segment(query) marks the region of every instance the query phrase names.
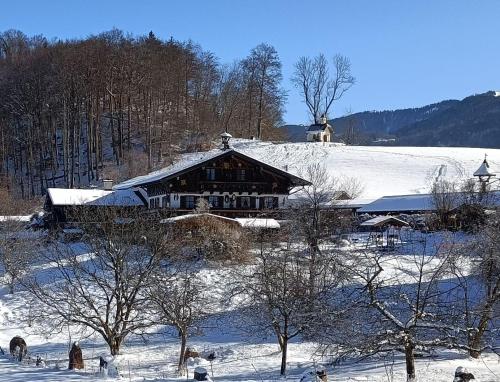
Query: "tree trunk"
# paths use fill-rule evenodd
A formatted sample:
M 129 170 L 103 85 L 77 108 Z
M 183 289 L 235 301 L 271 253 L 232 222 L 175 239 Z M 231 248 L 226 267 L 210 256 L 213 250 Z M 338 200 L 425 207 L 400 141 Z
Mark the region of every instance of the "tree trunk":
M 480 357 L 481 351 L 480 349 L 483 336 L 488 327 L 490 321 L 493 314 L 492 307 L 495 300 L 489 298 L 486 304 L 482 310 L 479 322 L 477 328 L 474 333 L 469 336 L 469 355 L 476 359 Z
M 481 343 L 483 335 L 487 327 L 489 321 L 483 316 L 480 321 L 477 329 L 471 336 L 469 340 L 469 355 L 473 358 L 478 359 L 481 353 L 480 347 L 481 349 Z
M 181 340 L 181 345 L 179 359 L 178 365 L 178 369 L 177 369 L 180 375 L 183 375 L 183 373 L 185 369 L 185 356 L 187 340 L 187 336 L 185 331 L 181 330 L 179 330 L 179 332 Z
M 282 352 L 281 363 L 280 373 L 281 375 L 285 375 L 286 371 L 287 355 L 287 352 L 288 338 L 284 337 L 283 336 L 280 342 L 281 352 Z
M 407 381 L 410 382 L 415 381 L 416 375 L 415 371 L 414 354 L 414 346 L 412 342 L 408 340 L 405 344 L 405 359 L 406 363 Z
M 15 281 L 16 280 L 12 279 L 8 286 L 9 288 L 9 294 L 14 294 L 15 290 Z
M 120 350 L 121 342 L 122 342 L 121 338 L 111 338 L 110 340 L 109 338 L 108 345 L 112 356 L 113 355 L 114 356 L 119 354 Z

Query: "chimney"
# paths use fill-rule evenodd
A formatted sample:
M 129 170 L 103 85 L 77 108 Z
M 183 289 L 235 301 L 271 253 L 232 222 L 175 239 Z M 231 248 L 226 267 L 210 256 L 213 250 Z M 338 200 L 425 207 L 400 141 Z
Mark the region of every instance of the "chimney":
M 107 191 L 111 191 L 113 187 L 113 180 L 108 179 L 104 179 L 103 182 L 103 189 Z
M 229 141 L 232 137 L 233 136 L 226 131 L 220 135 L 223 147 L 222 150 L 226 150 L 230 149 L 229 142 Z

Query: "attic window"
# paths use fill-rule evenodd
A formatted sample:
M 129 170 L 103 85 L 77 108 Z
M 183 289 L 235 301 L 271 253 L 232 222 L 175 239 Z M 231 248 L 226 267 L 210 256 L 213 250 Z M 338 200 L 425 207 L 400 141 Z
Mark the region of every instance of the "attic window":
M 209 180 L 215 180 L 215 168 L 206 168 L 206 179 Z
M 237 181 L 245 181 L 246 179 L 246 173 L 245 169 L 237 169 L 236 173 L 236 177 Z

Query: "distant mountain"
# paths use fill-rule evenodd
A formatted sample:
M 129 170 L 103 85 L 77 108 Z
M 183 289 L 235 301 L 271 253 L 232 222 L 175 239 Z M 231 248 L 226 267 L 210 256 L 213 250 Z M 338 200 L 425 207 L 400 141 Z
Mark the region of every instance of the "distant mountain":
M 348 139 L 356 144 L 411 146 L 436 146 L 481 147 L 500 148 L 500 93 L 491 91 L 486 93 L 468 97 L 462 100 L 448 100 L 418 108 L 396 110 L 392 111 L 368 111 L 334 119 L 330 121 L 335 130 L 336 140 Z M 292 125 L 283 126 L 287 132 L 290 141 L 296 142 L 305 140 L 304 126 Z

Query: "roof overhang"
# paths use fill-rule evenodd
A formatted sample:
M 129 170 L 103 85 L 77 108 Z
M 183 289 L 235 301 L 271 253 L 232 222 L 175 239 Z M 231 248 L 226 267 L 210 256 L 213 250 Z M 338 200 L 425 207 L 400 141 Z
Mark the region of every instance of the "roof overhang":
M 138 178 L 138 182 L 133 182 L 133 179 L 124 182 L 123 184 L 130 184 L 129 188 L 134 187 L 143 186 L 147 184 L 152 184 L 169 180 L 175 178 L 191 171 L 197 168 L 202 167 L 215 160 L 227 157 L 236 156 L 262 167 L 271 172 L 274 172 L 289 179 L 293 186 L 304 186 L 311 185 L 310 182 L 297 176 L 249 156 L 233 149 L 222 151 L 217 155 L 209 155 L 205 160 L 197 161 L 190 166 L 188 162 L 185 166 L 181 166 L 178 171 L 171 172 L 165 171 L 165 176 L 157 175 L 148 180 L 147 175 L 139 177 Z M 124 189 L 128 187 L 118 185 L 113 188 L 116 189 Z M 141 181 L 139 178 L 145 178 Z

